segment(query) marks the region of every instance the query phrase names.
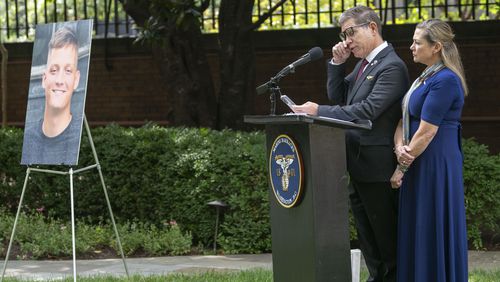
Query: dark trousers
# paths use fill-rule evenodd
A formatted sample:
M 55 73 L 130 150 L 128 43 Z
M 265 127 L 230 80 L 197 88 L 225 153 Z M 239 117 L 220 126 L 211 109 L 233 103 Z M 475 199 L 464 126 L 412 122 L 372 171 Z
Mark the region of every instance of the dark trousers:
M 365 259 L 370 274 L 370 278 L 366 281 L 396 282 L 397 236 L 397 228 L 398 190 L 392 189 L 389 182 L 367 183 L 359 182 L 351 180 L 349 187 L 349 196 L 356 227 L 361 250 Z

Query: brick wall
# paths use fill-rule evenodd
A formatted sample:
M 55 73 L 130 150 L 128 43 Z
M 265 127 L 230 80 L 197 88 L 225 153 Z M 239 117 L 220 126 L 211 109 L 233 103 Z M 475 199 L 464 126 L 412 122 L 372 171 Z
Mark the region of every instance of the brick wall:
M 91 125 L 100 125 L 113 122 L 125 125 L 140 125 L 150 120 L 160 124 L 166 124 L 166 109 L 170 106 L 163 92 L 165 83 L 159 74 L 158 67 L 147 47 L 132 44 L 133 39 L 114 39 L 108 41 L 108 53 L 105 57 L 105 42 L 100 39 L 93 41 L 86 105 L 86 114 Z M 464 136 L 469 137 L 473 136 L 482 143 L 488 144 L 493 152 L 500 152 L 500 51 L 500 33 L 500 21 L 484 22 L 452 23 L 457 35 L 456 40 L 460 50 L 465 68 L 470 90 L 463 113 Z M 291 74 L 280 82 L 281 91 L 298 103 L 310 100 L 327 104 L 325 82 L 326 84 L 325 61 L 329 56 L 332 44 L 337 42 L 338 28 L 316 30 L 272 31 L 255 33 L 257 83 L 265 82 L 282 68 L 315 46 L 321 46 L 325 53 L 325 59 L 299 67 L 295 74 Z M 6 44 L 9 53 L 8 76 L 8 124 L 22 126 L 24 122 L 28 92 L 32 47 L 31 43 Z M 415 25 L 385 26 L 383 35 L 395 48 L 397 52 L 407 63 L 412 80 L 420 73 L 424 66 L 413 63 L 409 49 Z M 218 84 L 217 42 L 216 35 L 204 36 L 216 88 Z M 269 102 L 266 94 L 255 98 L 254 114 L 269 114 Z M 278 114 L 287 111 L 282 104 L 278 102 Z M 348 61 L 348 69 L 352 69 L 357 60 L 352 59 Z

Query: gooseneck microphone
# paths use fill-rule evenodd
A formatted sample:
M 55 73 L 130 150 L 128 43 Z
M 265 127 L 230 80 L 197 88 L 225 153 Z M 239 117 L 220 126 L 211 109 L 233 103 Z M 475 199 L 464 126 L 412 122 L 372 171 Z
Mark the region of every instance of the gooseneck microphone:
M 314 47 L 308 51 L 309 52 L 305 54 L 297 60 L 292 63 L 280 71 L 278 74 L 283 74 L 283 76 L 294 72 L 296 67 L 303 65 L 312 61 L 318 60 L 319 59 L 323 57 L 323 52 L 321 48 L 319 47 Z
M 271 86 L 272 83 L 276 83 L 283 77 L 290 73 L 294 73 L 296 67 L 303 65 L 312 61 L 318 60 L 323 57 L 323 50 L 319 47 L 313 47 L 305 54 L 295 61 L 290 64 L 284 68 L 274 77 L 270 81 L 263 84 L 256 88 L 257 95 L 263 94 L 267 92 Z

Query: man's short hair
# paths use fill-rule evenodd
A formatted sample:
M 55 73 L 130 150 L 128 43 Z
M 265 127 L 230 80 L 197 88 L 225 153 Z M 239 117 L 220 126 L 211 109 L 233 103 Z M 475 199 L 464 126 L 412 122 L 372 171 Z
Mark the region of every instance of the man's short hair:
M 377 14 L 371 8 L 364 6 L 360 5 L 351 8 L 343 12 L 340 17 L 339 22 L 340 26 L 350 19 L 353 19 L 355 24 L 360 24 L 372 22 L 375 22 L 378 28 L 378 32 L 382 37 L 382 24 Z
M 68 27 L 64 26 L 53 33 L 51 40 L 50 40 L 48 45 L 50 54 L 51 50 L 56 49 L 62 48 L 66 46 L 70 46 L 74 47 L 78 54 L 78 40 L 76 34 L 74 30 Z

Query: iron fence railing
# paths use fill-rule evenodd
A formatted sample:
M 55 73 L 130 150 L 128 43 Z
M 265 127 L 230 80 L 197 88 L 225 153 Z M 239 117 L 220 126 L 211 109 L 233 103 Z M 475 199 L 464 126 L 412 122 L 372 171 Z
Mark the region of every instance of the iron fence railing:
M 273 13 L 259 29 L 278 29 L 319 28 L 337 26 L 340 14 L 348 8 L 359 4 L 368 5 L 376 11 L 385 24 L 412 23 L 428 18 L 439 18 L 458 21 L 483 20 L 498 20 L 500 16 L 500 5 L 499 0 L 363 0 L 290 0 L 277 9 Z M 35 26 L 41 23 L 76 20 L 94 18 L 94 36 L 100 37 L 107 33 L 109 37 L 135 36 L 137 32 L 133 21 L 125 12 L 119 0 L 0 0 L 0 35 L 3 41 L 17 41 L 32 40 L 34 36 Z M 202 27 L 205 32 L 217 32 L 218 24 L 218 10 L 221 0 L 210 0 L 210 6 L 205 11 L 201 20 Z M 276 4 L 279 0 L 255 0 L 253 17 L 255 21 Z
M 444 20 L 454 21 L 497 20 L 500 18 L 499 8 L 500 2 L 497 0 L 360 0 L 343 0 L 339 1 L 329 0 L 304 0 L 300 1 L 291 1 L 274 12 L 261 29 L 306 28 L 316 28 L 338 26 L 338 19 L 341 13 L 347 9 L 356 5 L 364 5 L 369 6 L 376 11 L 384 24 L 416 23 L 429 18 L 440 18 Z M 256 11 L 253 18 L 257 18 L 263 13 L 267 11 L 271 5 L 272 1 L 256 1 Z M 215 24 L 216 17 L 209 19 L 213 28 Z
M 12 41 L 32 40 L 34 36 L 35 28 L 37 24 L 85 19 L 94 19 L 94 32 L 96 36 L 102 36 L 107 32 L 110 37 L 131 36 L 136 35 L 136 31 L 133 27 L 133 20 L 126 14 L 118 0 L 0 0 L 0 30 L 3 40 Z

